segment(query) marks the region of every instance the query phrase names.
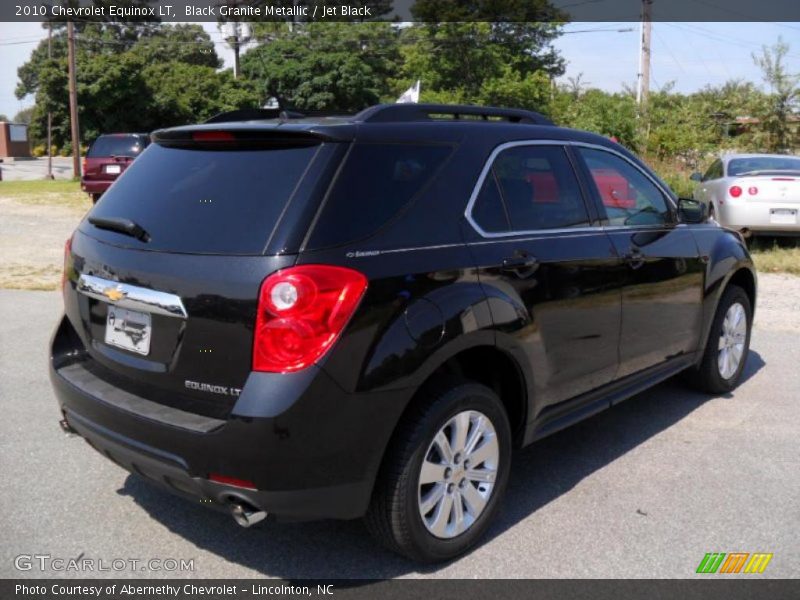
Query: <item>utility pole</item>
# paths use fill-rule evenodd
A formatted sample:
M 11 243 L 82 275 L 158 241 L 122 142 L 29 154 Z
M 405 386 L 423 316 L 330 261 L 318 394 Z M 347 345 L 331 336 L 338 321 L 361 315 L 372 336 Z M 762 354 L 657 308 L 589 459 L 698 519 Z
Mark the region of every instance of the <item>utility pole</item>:
M 47 121 L 47 150 L 48 154 L 47 171 L 46 179 L 54 179 L 52 171 L 52 113 L 48 110 Z M 48 59 L 52 59 L 52 22 L 48 20 Z
M 238 22 L 234 22 L 233 33 L 230 41 L 234 54 L 234 79 L 238 79 L 240 72 L 240 43 L 239 39 L 240 35 L 240 27 Z
M 76 76 L 75 55 L 75 42 L 74 23 L 68 20 L 67 25 L 68 47 L 68 66 L 71 136 L 73 163 L 73 176 L 78 179 L 81 175 L 80 152 L 80 141 L 78 116 Z
M 233 51 L 234 55 L 234 67 L 233 72 L 235 80 L 240 77 L 240 53 L 241 47 L 251 40 L 251 27 L 247 24 L 235 20 L 222 23 L 219 27 L 223 32 L 226 42 Z M 217 5 L 232 8 L 243 6 L 249 4 L 244 0 L 225 0 L 224 4 Z
M 640 51 L 638 80 L 637 91 L 637 104 L 640 108 L 640 112 L 646 112 L 649 93 L 650 81 L 651 49 L 651 38 L 652 28 L 651 13 L 653 0 L 642 0 L 642 17 L 640 29 L 641 46 Z

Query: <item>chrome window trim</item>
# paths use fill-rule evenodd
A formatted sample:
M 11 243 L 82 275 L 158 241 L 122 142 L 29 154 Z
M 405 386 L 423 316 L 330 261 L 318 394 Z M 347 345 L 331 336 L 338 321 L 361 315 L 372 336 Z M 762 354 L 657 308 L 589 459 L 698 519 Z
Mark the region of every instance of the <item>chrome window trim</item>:
M 487 176 L 497 156 L 504 151 L 511 148 L 527 146 L 562 146 L 566 151 L 566 146 L 584 147 L 604 151 L 617 156 L 624 160 L 648 179 L 662 194 L 673 211 L 678 209 L 671 194 L 655 179 L 625 155 L 615 150 L 601 145 L 578 141 L 549 139 L 521 140 L 503 143 L 497 146 L 492 152 L 485 163 L 468 201 L 464 214 L 471 227 L 482 237 L 487 239 L 512 237 L 521 235 L 540 234 L 552 234 L 609 231 L 619 229 L 627 230 L 632 228 L 657 229 L 665 229 L 665 224 L 645 225 L 630 225 L 598 226 L 508 231 L 509 232 L 485 232 L 472 216 L 472 211 Z
M 180 297 L 176 295 L 106 279 L 86 274 L 81 274 L 78 280 L 76 289 L 80 293 L 89 297 L 124 308 L 161 315 L 186 319 L 188 315 Z M 113 300 L 115 295 L 120 297 Z

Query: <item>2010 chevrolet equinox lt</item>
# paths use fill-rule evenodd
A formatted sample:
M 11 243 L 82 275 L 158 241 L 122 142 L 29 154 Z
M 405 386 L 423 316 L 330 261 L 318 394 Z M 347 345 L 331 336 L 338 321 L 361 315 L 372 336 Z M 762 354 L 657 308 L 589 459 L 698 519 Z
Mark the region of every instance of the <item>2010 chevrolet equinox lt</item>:
M 500 505 L 507 484 L 512 451 L 607 408 L 680 372 L 706 392 L 723 393 L 738 385 L 748 351 L 756 288 L 754 267 L 739 235 L 706 220 L 702 204 L 680 199 L 628 150 L 600 136 L 557 127 L 537 113 L 504 109 L 410 104 L 375 106 L 349 118 L 242 120 L 222 115 L 205 124 L 156 131 L 151 144 L 83 220 L 66 246 L 63 288 L 65 311 L 51 342 L 51 378 L 63 415 L 62 425 L 122 467 L 176 492 L 230 511 L 241 526 L 269 518 L 365 518 L 370 530 L 387 547 L 420 561 L 446 560 L 468 550 L 485 532 Z

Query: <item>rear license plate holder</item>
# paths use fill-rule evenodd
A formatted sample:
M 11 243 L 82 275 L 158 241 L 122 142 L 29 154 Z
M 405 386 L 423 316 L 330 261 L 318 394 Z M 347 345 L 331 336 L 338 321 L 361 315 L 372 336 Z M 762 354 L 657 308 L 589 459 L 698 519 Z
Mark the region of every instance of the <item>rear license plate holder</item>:
M 121 166 L 119 165 L 106 165 L 105 168 L 105 172 L 108 174 L 115 174 L 117 175 L 121 173 Z
M 770 209 L 770 224 L 797 224 L 797 209 L 776 208 Z
M 105 343 L 132 352 L 145 356 L 149 354 L 152 331 L 151 314 L 130 310 L 109 304 L 107 314 L 105 334 Z

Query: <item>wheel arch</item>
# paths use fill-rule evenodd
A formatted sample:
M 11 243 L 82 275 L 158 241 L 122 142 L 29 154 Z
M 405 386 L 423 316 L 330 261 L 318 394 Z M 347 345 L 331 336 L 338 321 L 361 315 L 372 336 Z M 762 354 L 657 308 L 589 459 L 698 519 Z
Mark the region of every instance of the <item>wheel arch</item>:
M 483 384 L 496 392 L 506 410 L 511 428 L 513 446 L 518 447 L 523 443 L 528 414 L 527 388 L 523 372 L 517 362 L 511 355 L 492 344 L 476 344 L 453 353 L 426 374 L 422 382 L 411 396 L 400 416 L 397 420 L 378 464 L 376 479 L 382 470 L 403 422 L 427 396 L 437 386 L 449 380 L 457 381 L 466 380 Z
M 741 261 L 724 277 L 720 279 L 713 288 L 712 301 L 706 314 L 701 345 L 698 354 L 698 363 L 702 358 L 703 352 L 708 342 L 713 321 L 724 293 L 731 285 L 735 285 L 743 289 L 747 295 L 751 305 L 751 321 L 755 313 L 757 290 L 757 279 L 752 263 Z

